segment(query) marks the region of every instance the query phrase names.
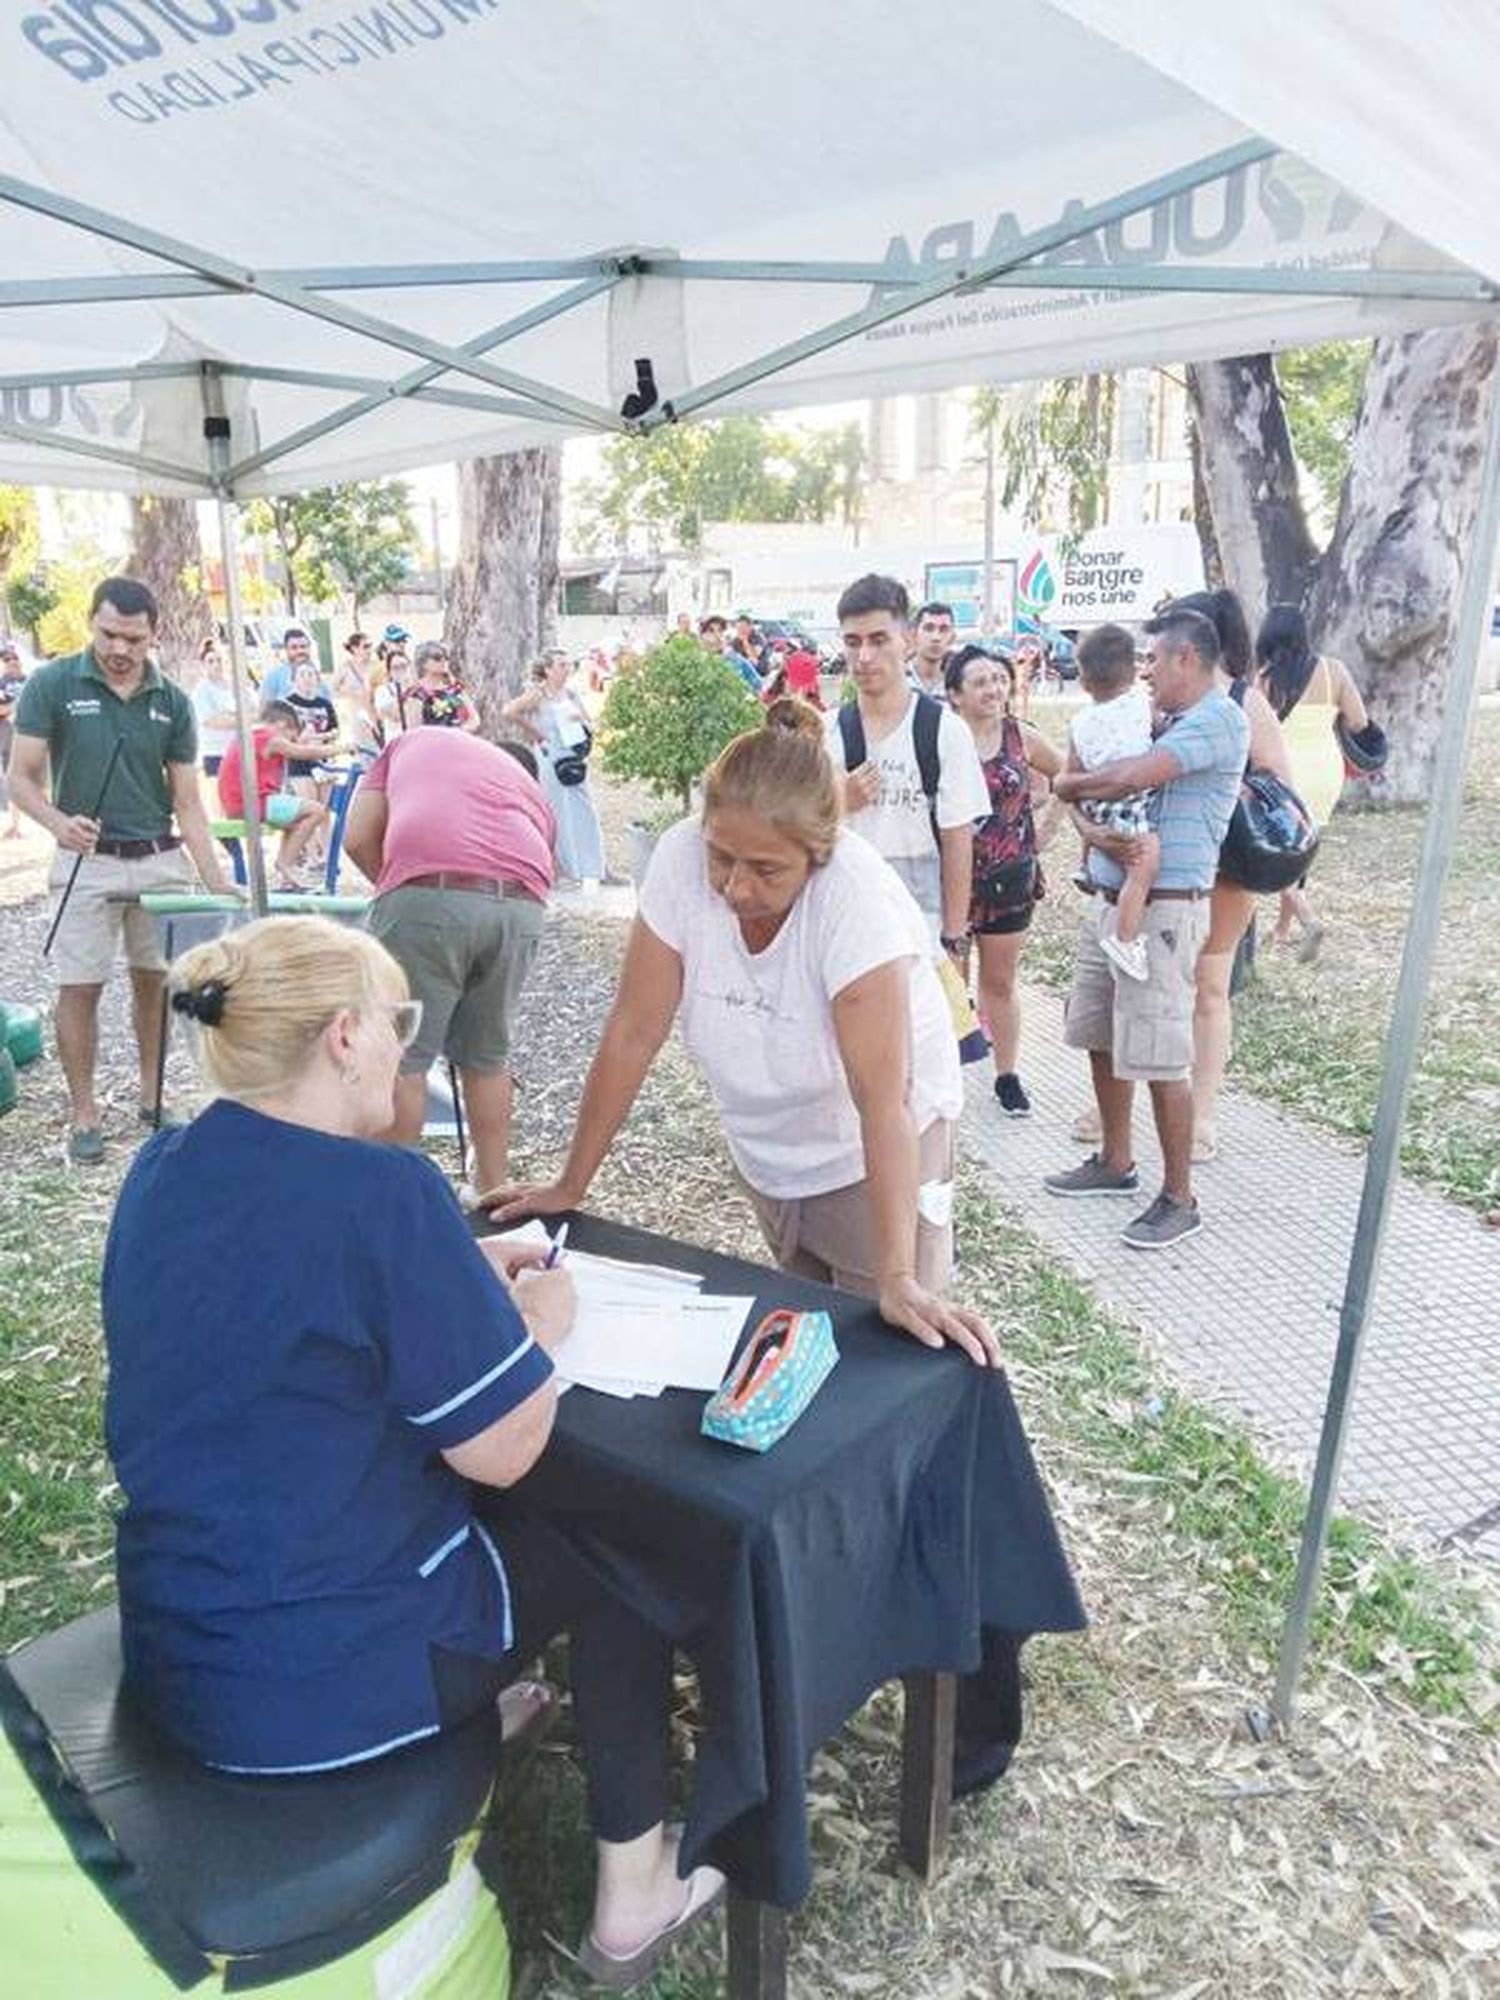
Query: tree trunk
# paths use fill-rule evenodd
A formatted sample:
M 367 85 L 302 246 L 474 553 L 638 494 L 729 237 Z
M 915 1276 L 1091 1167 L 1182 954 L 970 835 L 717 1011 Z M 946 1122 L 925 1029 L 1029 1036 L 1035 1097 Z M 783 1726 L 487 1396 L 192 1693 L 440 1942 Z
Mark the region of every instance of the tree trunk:
M 1461 569 L 1466 558 L 1490 559 L 1471 547 L 1482 455 L 1497 362 L 1497 331 L 1488 323 L 1384 338 L 1376 342 L 1365 384 L 1334 535 L 1321 567 L 1311 609 L 1314 643 L 1348 665 L 1390 741 L 1390 758 L 1380 786 L 1356 788 L 1381 804 L 1416 803 L 1427 797 L 1457 615 Z
M 459 468 L 460 549 L 450 582 L 443 632 L 461 675 L 474 694 L 486 735 L 499 735 L 499 709 L 521 689 L 527 670 L 554 637 L 561 519 L 561 452 L 554 448 L 538 448 L 469 461 Z
M 204 585 L 204 562 L 195 501 L 184 498 L 145 496 L 131 498 L 132 551 L 128 572 L 148 585 L 159 604 L 158 638 L 161 664 L 174 678 L 191 687 L 196 681 L 200 645 L 215 632 L 213 614 Z
M 1187 425 L 1192 469 L 1194 523 L 1197 534 L 1206 585 L 1210 590 L 1225 587 L 1224 564 L 1216 533 L 1204 469 L 1204 451 L 1196 421 L 1190 413 Z
M 1213 533 L 1225 583 L 1240 596 L 1252 627 L 1270 603 L 1304 603 L 1316 572 L 1317 552 L 1302 508 L 1295 457 L 1271 357 L 1263 354 L 1189 365 L 1186 371 L 1191 413 Z

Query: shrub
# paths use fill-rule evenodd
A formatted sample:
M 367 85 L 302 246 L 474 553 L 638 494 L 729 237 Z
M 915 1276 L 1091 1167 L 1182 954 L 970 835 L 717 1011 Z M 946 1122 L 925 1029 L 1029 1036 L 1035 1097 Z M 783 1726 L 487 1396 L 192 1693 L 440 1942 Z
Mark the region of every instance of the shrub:
M 740 674 L 691 635 L 675 634 L 648 650 L 638 661 L 623 664 L 608 693 L 601 716 L 601 746 L 605 767 L 612 775 L 644 782 L 660 799 L 676 801 L 684 813 L 690 808 L 692 784 L 733 738 L 757 726 L 762 711 Z

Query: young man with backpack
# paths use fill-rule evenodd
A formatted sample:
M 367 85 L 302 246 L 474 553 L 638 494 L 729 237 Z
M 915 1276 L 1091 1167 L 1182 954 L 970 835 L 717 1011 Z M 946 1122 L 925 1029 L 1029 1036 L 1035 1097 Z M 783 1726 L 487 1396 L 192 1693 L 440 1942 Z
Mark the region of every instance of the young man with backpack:
M 967 948 L 975 823 L 990 814 L 989 794 L 971 733 L 945 703 L 912 689 L 905 673 L 910 611 L 906 590 L 898 580 L 871 574 L 848 586 L 838 603 L 838 616 L 845 658 L 857 695 L 828 720 L 828 743 L 836 767 L 845 770 L 845 809 L 850 827 L 864 836 L 899 874 L 929 920 L 935 940 L 949 953 L 961 956 Z

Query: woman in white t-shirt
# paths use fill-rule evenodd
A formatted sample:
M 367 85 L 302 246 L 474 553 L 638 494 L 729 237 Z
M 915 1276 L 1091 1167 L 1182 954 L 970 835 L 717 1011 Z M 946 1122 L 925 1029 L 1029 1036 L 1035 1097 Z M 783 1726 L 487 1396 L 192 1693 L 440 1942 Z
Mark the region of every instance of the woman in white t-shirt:
M 557 1181 L 503 1189 L 497 1220 L 578 1207 L 675 1019 L 715 1096 L 727 1142 L 773 1252 L 783 1268 L 875 1298 L 884 1319 L 933 1347 L 951 1340 L 982 1365 L 998 1363 L 996 1338 L 977 1315 L 942 1298 L 951 1271 L 953 1150 L 962 1090 L 950 1016 L 933 968 L 923 919 L 908 891 L 869 844 L 840 827 L 840 792 L 815 710 L 793 699 L 770 707 L 764 728 L 735 740 L 705 775 L 703 819 L 681 822 L 659 841 L 641 896 L 618 991 L 588 1078 L 566 1164 Z

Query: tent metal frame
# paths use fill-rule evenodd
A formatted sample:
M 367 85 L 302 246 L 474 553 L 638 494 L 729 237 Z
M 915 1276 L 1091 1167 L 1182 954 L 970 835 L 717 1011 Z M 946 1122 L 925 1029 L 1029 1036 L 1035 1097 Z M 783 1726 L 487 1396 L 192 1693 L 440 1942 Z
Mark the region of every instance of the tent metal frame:
M 130 371 L 91 369 L 0 377 L 0 390 L 201 375 L 208 472 L 0 419 L 0 435 L 150 475 L 216 498 L 242 756 L 250 769 L 247 671 L 238 582 L 236 496 L 241 480 L 399 397 L 565 424 L 598 433 L 643 434 L 703 410 L 826 349 L 951 295 L 997 288 L 1287 295 L 1422 301 L 1448 307 L 1500 305 L 1500 284 L 1463 269 L 1331 273 L 1224 267 L 1038 265 L 1035 260 L 1115 221 L 1273 156 L 1280 148 L 1254 138 L 1140 184 L 1020 239 L 1002 255 L 944 268 L 938 275 L 900 273 L 868 261 L 692 259 L 627 250 L 571 259 L 449 265 L 340 266 L 255 273 L 212 252 L 12 177 L 0 176 L 0 204 L 20 207 L 162 262 L 167 271 L 0 282 L 0 310 L 230 295 L 255 297 L 417 358 L 421 365 L 390 381 L 316 370 L 275 369 L 222 361 L 148 363 Z M 1386 1049 L 1380 1096 L 1343 1293 L 1338 1342 L 1273 1698 L 1275 1716 L 1289 1724 L 1305 1659 L 1361 1353 L 1371 1312 L 1459 814 L 1500 535 L 1500 399 L 1492 401 L 1478 515 L 1463 575 L 1461 606 L 1417 879 Z M 492 349 L 634 277 L 677 281 L 879 287 L 882 298 L 707 381 L 633 420 L 483 359 Z M 556 282 L 568 289 L 455 347 L 328 296 L 331 292 Z M 223 383 L 234 379 L 349 390 L 355 400 L 238 461 L 232 459 Z M 254 908 L 267 908 L 260 825 L 252 816 L 249 843 Z M 434 387 L 445 373 L 467 378 L 491 394 Z

